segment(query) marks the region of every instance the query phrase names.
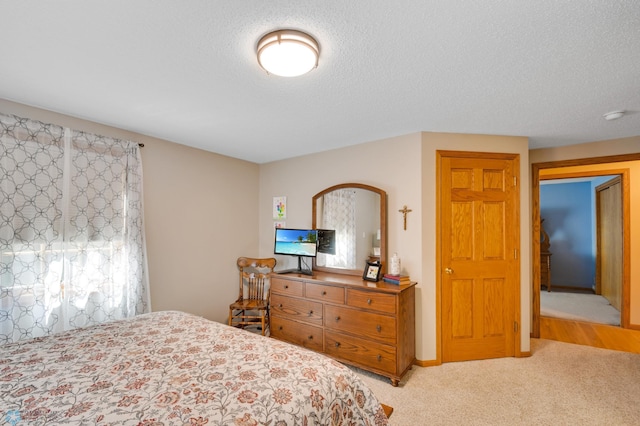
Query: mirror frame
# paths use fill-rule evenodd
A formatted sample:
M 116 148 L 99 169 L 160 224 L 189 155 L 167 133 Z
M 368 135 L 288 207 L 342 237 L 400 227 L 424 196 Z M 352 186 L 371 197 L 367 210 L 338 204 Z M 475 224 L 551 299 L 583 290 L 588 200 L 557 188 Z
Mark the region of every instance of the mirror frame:
M 380 251 L 381 275 L 386 271 L 387 249 L 387 225 L 386 221 L 387 213 L 387 197 L 386 192 L 379 188 L 364 184 L 356 183 L 343 183 L 327 188 L 313 196 L 312 201 L 312 228 L 317 229 L 316 217 L 317 215 L 317 200 L 326 194 L 335 190 L 347 188 L 357 188 L 367 190 L 376 193 L 380 196 L 380 210 L 379 214 L 380 236 Z M 329 272 L 341 274 L 362 276 L 365 265 L 362 265 L 362 269 L 345 269 L 321 266 L 317 266 L 314 257 L 313 264 L 313 269 L 319 271 Z

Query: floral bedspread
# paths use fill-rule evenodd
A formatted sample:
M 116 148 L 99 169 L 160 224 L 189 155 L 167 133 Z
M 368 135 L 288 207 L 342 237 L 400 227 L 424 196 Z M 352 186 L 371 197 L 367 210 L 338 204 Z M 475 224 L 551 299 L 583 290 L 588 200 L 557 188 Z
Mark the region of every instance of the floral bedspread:
M 33 424 L 118 425 L 387 425 L 387 419 L 376 397 L 353 372 L 339 363 L 324 356 L 289 344 L 233 328 L 185 313 L 168 311 L 146 314 L 133 318 L 0 347 L 0 424 L 15 425 Z

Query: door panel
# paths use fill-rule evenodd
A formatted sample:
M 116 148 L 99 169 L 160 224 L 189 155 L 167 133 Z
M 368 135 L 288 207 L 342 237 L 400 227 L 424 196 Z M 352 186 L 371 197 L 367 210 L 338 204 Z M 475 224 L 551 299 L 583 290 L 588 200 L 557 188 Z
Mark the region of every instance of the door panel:
M 518 210 L 519 192 L 514 179 L 517 160 L 510 158 L 489 158 L 478 154 L 476 158 L 469 156 L 456 157 L 453 152 L 451 156 L 442 157 L 440 172 L 441 266 L 442 357 L 444 362 L 512 356 L 515 352 L 515 334 L 516 306 L 519 287 L 519 263 L 517 253 L 519 246 L 519 229 Z
M 507 309 L 504 305 L 504 292 L 505 284 L 503 279 L 485 279 L 483 282 L 483 293 L 484 297 L 483 301 L 484 319 L 484 325 L 483 329 L 485 337 L 503 336 L 506 332 L 505 327 L 505 322 L 503 319 L 503 313 Z
M 482 225 L 485 235 L 491 236 L 491 238 L 483 238 L 484 247 L 483 258 L 486 259 L 496 259 L 494 260 L 504 259 L 505 255 L 504 250 L 504 228 L 505 226 L 504 219 L 505 214 L 504 209 L 504 203 L 494 203 L 488 202 L 483 204 L 483 212 L 482 217 L 484 221 Z
M 470 260 L 473 256 L 473 206 L 471 202 L 451 202 L 451 237 L 453 240 L 451 244 L 451 260 Z
M 452 338 L 469 338 L 473 337 L 473 280 L 451 280 L 451 334 Z

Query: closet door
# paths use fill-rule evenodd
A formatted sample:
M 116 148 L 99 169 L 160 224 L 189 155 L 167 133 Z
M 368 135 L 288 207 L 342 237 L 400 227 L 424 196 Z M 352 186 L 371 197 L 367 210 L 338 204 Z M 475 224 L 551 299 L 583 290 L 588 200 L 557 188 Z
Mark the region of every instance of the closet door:
M 596 187 L 597 235 L 597 270 L 596 293 L 600 294 L 608 300 L 610 304 L 620 311 L 622 299 L 623 257 L 623 225 L 622 202 L 622 188 L 620 176 Z
M 440 278 L 442 362 L 446 362 L 514 356 L 517 337 L 518 339 L 519 301 L 519 191 L 515 177 L 519 170 L 519 157 L 510 154 L 472 153 L 438 151 L 440 174 L 439 182 L 440 190 L 439 206 L 440 212 L 440 263 L 442 267 Z

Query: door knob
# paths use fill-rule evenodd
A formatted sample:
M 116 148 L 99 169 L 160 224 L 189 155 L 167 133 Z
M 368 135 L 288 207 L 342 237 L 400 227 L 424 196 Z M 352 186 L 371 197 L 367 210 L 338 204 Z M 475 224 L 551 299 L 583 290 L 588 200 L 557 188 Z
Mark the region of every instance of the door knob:
M 448 274 L 452 274 L 453 272 L 454 271 L 450 268 L 445 268 L 445 273 Z

